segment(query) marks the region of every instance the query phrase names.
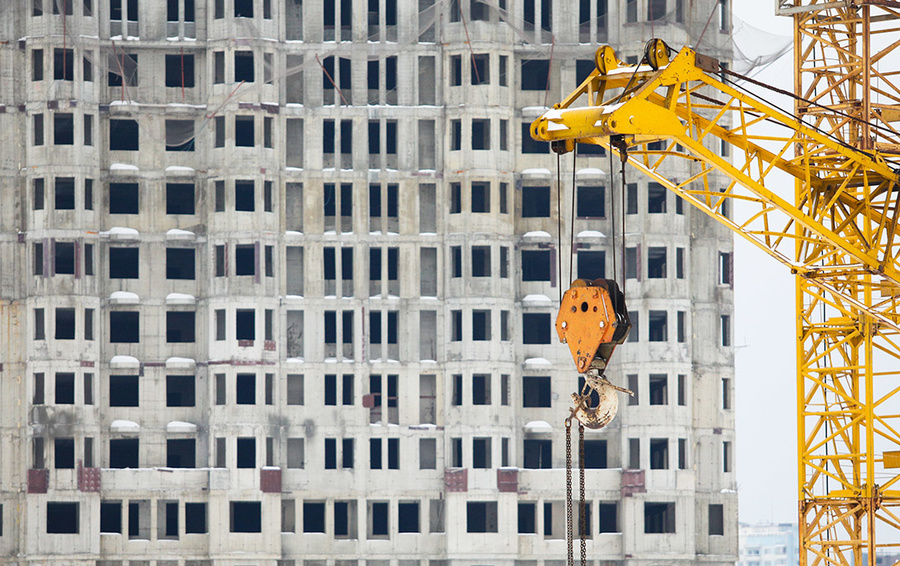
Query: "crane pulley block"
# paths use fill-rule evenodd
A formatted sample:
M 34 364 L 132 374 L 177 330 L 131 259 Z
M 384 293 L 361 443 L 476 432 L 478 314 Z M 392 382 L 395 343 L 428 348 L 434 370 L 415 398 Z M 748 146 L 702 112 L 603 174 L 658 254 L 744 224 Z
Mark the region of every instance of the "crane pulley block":
M 631 326 L 623 294 L 614 280 L 608 279 L 598 279 L 589 282 L 580 279 L 573 282 L 563 297 L 556 321 L 556 328 L 560 341 L 568 345 L 579 373 L 586 373 L 590 370 L 594 370 L 601 375 L 616 346 L 624 342 Z

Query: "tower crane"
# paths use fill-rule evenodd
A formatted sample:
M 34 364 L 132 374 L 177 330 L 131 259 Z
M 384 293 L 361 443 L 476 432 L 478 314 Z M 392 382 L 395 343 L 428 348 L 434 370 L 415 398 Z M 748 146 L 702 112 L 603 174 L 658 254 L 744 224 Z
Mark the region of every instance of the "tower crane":
M 794 66 L 793 89 L 793 111 L 784 110 L 745 89 L 746 78 L 688 46 L 675 53 L 659 39 L 649 41 L 638 65 L 624 65 L 608 45 L 596 50 L 596 69 L 568 96 L 533 122 L 531 137 L 549 143 L 558 154 L 573 150 L 577 142 L 601 145 L 786 266 L 795 275 L 799 532 L 801 565 L 874 564 L 878 554 L 897 549 L 900 526 L 900 354 L 900 116 L 900 66 L 890 57 L 900 55 L 900 0 L 777 0 L 776 13 L 794 18 Z M 668 178 L 666 165 L 681 160 L 690 162 L 690 177 L 678 180 Z M 720 147 L 729 147 L 733 159 L 723 158 Z M 793 178 L 793 191 L 783 181 L 785 174 Z M 720 177 L 728 179 L 725 187 L 716 185 Z

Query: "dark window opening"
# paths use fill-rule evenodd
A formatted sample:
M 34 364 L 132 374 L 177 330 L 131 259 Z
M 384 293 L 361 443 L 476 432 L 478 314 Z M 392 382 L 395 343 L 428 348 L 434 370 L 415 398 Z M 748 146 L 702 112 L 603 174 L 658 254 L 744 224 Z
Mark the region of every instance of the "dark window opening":
M 166 183 L 166 214 L 195 214 L 195 187 L 193 183 Z
M 473 246 L 471 250 L 472 258 L 472 277 L 491 277 L 491 250 L 490 246 Z
M 127 311 L 112 311 L 110 314 L 110 343 L 138 343 L 140 340 L 140 334 L 139 313 Z
M 192 407 L 196 405 L 195 375 L 168 375 L 166 378 L 166 407 Z
M 100 510 L 100 533 L 122 533 L 122 503 L 118 501 L 114 502 L 109 502 L 101 501 Z
M 195 250 L 191 248 L 166 248 L 166 279 L 179 280 L 191 280 L 195 279 Z
M 552 269 L 551 262 L 551 252 L 548 250 L 523 250 L 521 254 L 522 262 L 522 281 L 550 281 Z
M 139 187 L 138 183 L 109 183 L 109 214 L 139 214 Z
M 551 378 L 548 376 L 523 376 L 523 407 L 551 407 Z
M 605 187 L 601 186 L 580 186 L 577 190 L 577 216 L 580 218 L 605 218 Z
M 599 533 L 619 533 L 617 517 L 618 518 L 617 508 L 618 506 L 616 502 L 608 502 L 610 503 L 601 502 L 599 505 Z
M 578 263 L 577 268 L 577 278 L 588 281 L 605 278 L 605 252 L 601 251 L 578 251 L 577 254 Z
M 626 214 L 637 214 L 638 210 L 638 185 L 635 183 L 631 183 L 626 185 Z
M 551 344 L 551 317 L 550 313 L 523 313 L 523 322 L 522 326 L 523 332 L 523 344 Z
M 256 375 L 251 373 L 239 373 L 236 377 L 236 403 L 240 405 L 254 405 L 256 402 Z
M 473 446 L 472 467 L 476 469 L 487 469 L 492 467 L 491 450 L 491 437 L 477 437 L 473 439 Z
M 236 309 L 236 338 L 239 340 L 255 340 L 255 310 L 251 309 Z
M 552 468 L 552 441 L 548 439 L 525 439 L 523 443 L 523 467 L 527 469 L 547 469 Z
M 603 469 L 607 468 L 607 440 L 593 439 L 584 441 L 584 452 L 585 462 L 584 467 L 587 469 Z
M 251 180 L 237 180 L 235 183 L 235 210 L 253 212 L 255 209 L 255 183 Z
M 498 532 L 497 502 L 473 502 L 471 501 L 467 503 L 467 532 L 472 533 L 494 533 Z
M 486 182 L 472 182 L 471 187 L 471 208 L 473 213 L 490 213 L 490 184 Z
M 651 374 L 649 377 L 649 395 L 650 405 L 668 405 L 668 379 L 666 374 Z
M 420 532 L 419 506 L 419 502 L 398 502 L 398 533 L 416 533 Z
M 72 242 L 56 242 L 55 247 L 55 261 L 54 270 L 56 274 L 75 274 L 75 244 Z
M 115 119 L 109 120 L 109 149 L 112 151 L 139 151 L 139 129 L 137 120 Z
M 131 468 L 139 468 L 139 439 L 135 438 L 127 438 L 125 439 L 111 439 L 109 442 L 109 467 L 118 469 Z
M 112 407 L 139 407 L 139 377 L 135 375 L 110 375 L 109 380 L 109 405 Z
M 170 311 L 166 313 L 166 343 L 187 343 L 195 341 L 195 312 L 180 312 Z
M 654 278 L 665 278 L 667 274 L 666 264 L 667 252 L 665 247 L 647 247 L 648 269 L 647 277 L 651 279 Z
M 648 323 L 649 331 L 649 341 L 654 342 L 663 342 L 667 341 L 667 311 L 649 311 Z
M 196 468 L 196 441 L 193 439 L 167 439 L 167 461 L 166 466 L 170 468 Z
M 261 510 L 261 502 L 246 502 L 232 501 L 230 504 L 230 532 L 239 533 L 258 533 L 262 532 Z
M 72 49 L 68 49 L 54 48 L 54 79 L 72 81 L 74 78 L 74 54 Z M 54 4 L 60 0 L 54 0 Z
M 46 530 L 48 534 L 75 534 L 79 533 L 79 503 L 75 502 L 47 502 L 46 513 L 47 511 Z
M 665 187 L 658 183 L 652 182 L 648 184 L 648 213 L 666 213 L 666 201 L 667 191 Z
M 57 308 L 55 311 L 55 339 L 60 340 L 71 340 L 75 339 L 75 308 Z
M 660 503 L 644 502 L 644 532 L 648 534 L 665 533 L 676 533 L 675 514 L 675 503 Z
M 325 533 L 325 502 L 309 502 L 307 501 L 303 503 L 303 532 L 308 533 Z
M 177 54 L 175 55 L 165 55 L 165 83 L 166 87 L 177 87 L 192 88 L 195 86 L 194 69 L 194 55 Z
M 109 250 L 109 279 L 135 279 L 139 278 L 139 248 L 133 247 L 111 247 Z
M 473 150 L 486 150 L 490 149 L 490 120 L 482 119 L 473 119 L 471 122 L 471 141 Z
M 74 116 L 70 113 L 54 113 L 54 145 L 74 145 Z
M 165 120 L 165 147 L 166 151 L 186 151 L 190 152 L 194 151 L 195 147 L 194 120 Z
M 534 59 L 530 60 L 523 60 L 521 63 L 521 89 L 525 91 L 545 91 L 549 89 L 550 69 L 550 60 L 546 59 Z M 544 3 L 549 5 L 549 2 Z
M 55 194 L 54 207 L 57 210 L 73 210 L 75 207 L 75 179 L 70 177 L 56 177 L 54 180 L 54 196 Z
M 541 218 L 550 217 L 550 186 L 528 186 L 522 188 L 522 218 Z
M 54 438 L 54 467 L 57 469 L 74 469 L 75 465 L 75 457 L 74 450 L 75 444 L 73 438 Z
M 254 59 L 253 52 L 249 51 L 236 51 L 234 54 L 234 82 L 238 83 L 243 82 L 254 82 Z
M 255 121 L 253 116 L 235 116 L 235 130 L 234 135 L 236 147 L 253 147 L 255 144 Z
M 235 245 L 235 275 L 242 276 L 252 276 L 256 274 L 255 263 L 256 265 L 256 248 L 254 244 L 248 245 Z
M 669 465 L 668 446 L 669 442 L 667 438 L 659 439 L 650 438 L 650 469 L 668 469 Z M 652 387 L 651 389 L 651 398 L 652 396 Z
M 54 398 L 54 402 L 58 405 L 75 405 L 75 373 L 56 373 L 56 390 Z
M 536 534 L 536 504 L 531 502 L 518 503 L 517 511 L 518 533 L 521 534 Z
M 185 503 L 185 530 L 186 534 L 202 534 L 207 532 L 206 507 L 206 503 Z
M 472 377 L 472 397 L 472 405 L 491 405 L 491 374 L 474 374 Z
M 471 85 L 489 84 L 490 80 L 489 71 L 489 54 L 475 54 L 471 56 Z
M 708 529 L 708 534 L 711 536 L 724 536 L 724 506 L 721 504 L 709 504 L 708 510 L 709 514 Z
M 256 439 L 253 437 L 239 437 L 237 440 L 237 468 L 245 469 L 256 467 Z

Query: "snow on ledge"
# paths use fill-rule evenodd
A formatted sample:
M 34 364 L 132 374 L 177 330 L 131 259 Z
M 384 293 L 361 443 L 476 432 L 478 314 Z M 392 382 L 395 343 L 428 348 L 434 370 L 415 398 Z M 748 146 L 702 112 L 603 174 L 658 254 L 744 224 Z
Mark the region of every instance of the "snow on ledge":
M 140 425 L 134 421 L 124 420 L 114 420 L 110 425 L 110 432 L 117 433 L 136 433 L 140 432 Z
M 605 176 L 605 172 L 598 168 L 583 168 L 576 171 L 576 179 L 589 178 L 597 178 Z
M 132 356 L 120 355 L 115 355 L 110 361 L 110 366 L 117 369 L 128 368 L 140 368 L 140 363 L 138 359 Z
M 180 421 L 172 421 L 167 424 L 166 429 L 167 433 L 185 433 L 189 434 L 196 433 L 197 429 L 197 425 L 192 423 Z
M 550 170 L 545 168 L 530 168 L 522 171 L 520 175 L 524 178 L 550 178 L 551 174 Z
M 177 166 L 174 165 L 166 167 L 165 171 L 167 174 L 180 175 L 193 175 L 196 171 L 195 169 L 190 167 L 184 166 Z
M 197 302 L 193 295 L 181 293 L 169 293 L 166 297 L 166 305 L 193 305 Z
M 171 357 L 166 360 L 165 364 L 167 369 L 187 369 L 195 367 L 196 363 L 194 359 L 190 358 L 178 357 Z
M 552 235 L 545 231 L 531 231 L 523 234 L 523 239 L 550 239 Z
M 551 110 L 551 109 L 545 106 L 531 106 L 529 107 L 525 107 L 521 110 L 523 117 L 532 117 L 536 118 Z
M 193 240 L 196 238 L 196 234 L 191 231 L 180 229 L 171 229 L 166 232 L 166 240 Z
M 136 293 L 124 291 L 115 291 L 110 295 L 109 299 L 111 303 L 116 304 L 138 304 L 140 300 L 139 297 Z
M 139 172 L 139 169 L 136 165 L 119 163 L 115 163 L 110 166 L 110 172 L 119 172 L 134 173 Z
M 288 237 L 294 237 L 303 236 L 303 232 L 299 231 L 286 230 L 284 234 Z
M 116 240 L 133 240 L 139 238 L 140 233 L 136 229 L 124 227 L 113 227 L 106 231 L 102 231 L 98 234 L 102 237 L 107 237 Z
M 288 358 L 286 359 L 286 363 L 304 363 L 304 358 L 300 357 L 291 357 L 293 358 Z
M 533 306 L 544 306 L 551 305 L 552 303 L 551 299 L 545 295 L 539 294 L 529 294 L 524 297 L 522 301 L 524 305 Z
M 541 433 L 552 433 L 553 429 L 551 425 L 545 421 L 530 421 L 524 425 L 525 432 L 534 434 Z
M 599 231 L 585 230 L 587 231 L 582 231 L 577 234 L 576 238 L 580 239 L 599 238 L 606 238 L 605 234 Z
M 525 360 L 525 366 L 548 366 L 552 365 L 550 361 L 544 358 L 529 358 Z

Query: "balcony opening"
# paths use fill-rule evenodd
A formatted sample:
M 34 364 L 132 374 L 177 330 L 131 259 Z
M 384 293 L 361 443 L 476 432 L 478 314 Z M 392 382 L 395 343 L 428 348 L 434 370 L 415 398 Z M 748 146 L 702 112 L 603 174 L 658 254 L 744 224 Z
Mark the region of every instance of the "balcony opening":
M 473 440 L 473 452 L 472 467 L 476 469 L 487 469 L 492 467 L 491 448 L 491 437 L 475 437 Z
M 75 374 L 67 372 L 59 372 L 55 374 L 55 404 L 60 405 L 70 405 L 75 403 Z
M 552 467 L 552 441 L 548 439 L 525 439 L 523 443 L 523 467 L 527 469 L 548 469 Z
M 650 438 L 650 469 L 668 469 L 669 465 L 668 446 L 669 442 L 667 438 Z
M 523 313 L 523 322 L 522 327 L 524 344 L 551 344 L 551 317 L 550 313 Z
M 648 253 L 648 278 L 666 278 L 666 247 L 648 247 L 647 251 Z
M 139 377 L 136 375 L 109 375 L 109 403 L 110 407 L 139 407 Z
M 494 533 L 498 532 L 498 507 L 497 502 L 487 502 L 471 501 L 467 503 L 467 532 L 472 533 Z
M 170 311 L 166 313 L 166 343 L 188 343 L 195 342 L 195 319 L 196 317 L 194 312 Z
M 416 533 L 420 532 L 420 523 L 419 502 L 398 502 L 398 533 Z
M 139 187 L 138 183 L 109 183 L 109 214 L 139 214 Z
M 192 407 L 196 405 L 195 375 L 166 375 L 166 407 Z
M 675 503 L 644 502 L 644 532 L 648 534 L 667 533 L 676 533 L 675 514 Z
M 111 439 L 109 442 L 109 467 L 120 469 L 131 468 L 135 469 L 139 468 L 139 439 L 135 438 L 122 438 L 118 439 Z
M 110 314 L 110 343 L 138 343 L 140 339 L 139 313 L 127 311 L 112 311 Z
M 522 218 L 546 218 L 550 217 L 550 186 L 527 186 L 522 188 Z

